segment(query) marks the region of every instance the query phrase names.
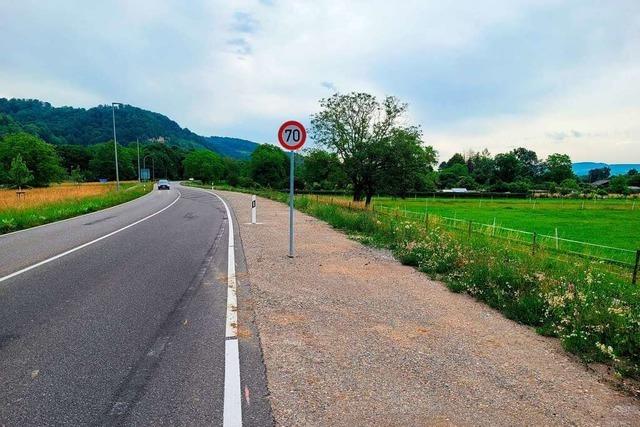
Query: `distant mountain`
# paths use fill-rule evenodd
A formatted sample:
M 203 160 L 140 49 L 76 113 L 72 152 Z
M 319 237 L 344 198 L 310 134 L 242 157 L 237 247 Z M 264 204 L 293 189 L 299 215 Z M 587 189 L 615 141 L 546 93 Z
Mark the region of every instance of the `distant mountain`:
M 229 137 L 212 136 L 205 138 L 208 148 L 213 150 L 224 156 L 240 159 L 249 158 L 253 152 L 259 145 L 259 144 L 247 140 Z
M 572 167 L 575 174 L 579 176 L 584 176 L 588 175 L 589 170 L 598 168 L 609 167 L 611 170 L 611 175 L 622 175 L 626 174 L 629 170 L 634 169 L 640 171 L 640 164 L 612 164 L 593 162 L 576 162 L 578 163 L 573 163 Z
M 63 144 L 90 145 L 112 140 L 113 136 L 112 119 L 112 109 L 110 105 L 102 105 L 88 109 L 68 107 L 55 107 L 47 102 L 36 100 L 0 98 L 0 134 L 21 130 L 35 134 L 50 143 L 59 145 Z M 137 137 L 141 140 L 155 140 L 186 148 L 206 148 L 225 156 L 237 158 L 247 158 L 259 144 L 250 141 L 236 138 L 218 137 L 205 137 L 197 134 L 186 128 L 181 128 L 176 122 L 161 114 L 128 105 L 124 105 L 116 110 L 117 140 L 125 144 L 135 141 Z

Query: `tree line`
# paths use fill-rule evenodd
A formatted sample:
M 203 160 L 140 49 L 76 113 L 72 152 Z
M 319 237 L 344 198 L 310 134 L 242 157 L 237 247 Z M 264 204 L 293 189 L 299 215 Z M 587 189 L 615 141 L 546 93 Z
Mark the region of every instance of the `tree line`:
M 594 168 L 584 179 L 574 175 L 569 155 L 555 153 L 542 160 L 533 150 L 519 148 L 493 156 L 488 151 L 459 153 L 438 164 L 436 150 L 424 143 L 422 130 L 406 121 L 407 105 L 394 97 L 377 98 L 365 93 L 334 94 L 320 101 L 321 111 L 311 117 L 310 136 L 317 146 L 296 155 L 295 184 L 297 189 L 353 192 L 355 200 L 365 200 L 368 204 L 374 194 L 386 194 L 402 197 L 414 192 L 429 192 L 456 187 L 480 191 L 525 193 L 532 190 L 545 190 L 553 193 L 590 192 L 594 189 L 587 183 L 610 177 L 608 171 Z M 206 183 L 225 183 L 232 186 L 284 189 L 288 186 L 289 156 L 277 146 L 266 144 L 258 146 L 247 160 L 224 157 L 210 150 L 182 145 L 152 138 L 138 142 L 122 137 L 126 143 L 117 146 L 119 175 L 122 180 L 138 179 L 138 156 L 156 179 L 165 178 L 173 180 L 193 178 Z M 50 144 L 38 135 L 16 125 L 5 117 L 0 126 L 0 185 L 25 186 L 42 186 L 62 180 L 82 181 L 115 180 L 114 143 L 110 141 L 89 145 L 71 144 Z M 632 170 L 628 176 L 612 177 L 611 191 L 626 193 L 629 186 L 639 185 L 640 176 Z

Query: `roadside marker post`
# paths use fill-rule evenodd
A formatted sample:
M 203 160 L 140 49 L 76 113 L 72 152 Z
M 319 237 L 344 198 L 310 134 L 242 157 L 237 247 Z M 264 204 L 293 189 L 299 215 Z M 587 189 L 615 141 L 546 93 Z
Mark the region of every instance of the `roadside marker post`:
M 252 205 L 251 216 L 251 222 L 252 224 L 256 224 L 257 220 L 257 214 L 256 209 L 257 211 L 256 200 L 256 195 L 252 195 L 252 202 L 251 207 Z
M 306 129 L 299 121 L 290 120 L 283 123 L 278 130 L 278 141 L 284 149 L 290 151 L 290 177 L 289 200 L 289 252 L 288 256 L 292 259 L 295 255 L 294 244 L 294 179 L 295 157 L 295 151 L 301 148 L 306 141 Z

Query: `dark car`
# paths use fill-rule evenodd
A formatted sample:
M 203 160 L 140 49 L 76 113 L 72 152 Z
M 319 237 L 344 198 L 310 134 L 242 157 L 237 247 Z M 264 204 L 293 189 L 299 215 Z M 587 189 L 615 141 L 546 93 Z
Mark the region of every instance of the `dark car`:
M 168 190 L 170 189 L 170 185 L 168 180 L 163 179 L 158 181 L 158 189 L 160 190 L 164 189 Z

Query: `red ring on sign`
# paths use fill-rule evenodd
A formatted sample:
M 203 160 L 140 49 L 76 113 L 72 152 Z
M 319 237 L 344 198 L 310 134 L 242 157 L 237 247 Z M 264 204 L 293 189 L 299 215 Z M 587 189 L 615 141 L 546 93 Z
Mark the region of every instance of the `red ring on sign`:
M 278 138 L 279 142 L 285 149 L 293 151 L 298 149 L 302 147 L 306 141 L 306 130 L 303 125 L 299 122 L 294 120 L 289 120 L 291 121 L 284 122 L 280 127 L 278 131 Z M 285 128 L 292 125 L 296 126 L 301 131 L 301 137 L 300 141 L 295 145 L 289 145 L 284 141 L 283 134 Z

